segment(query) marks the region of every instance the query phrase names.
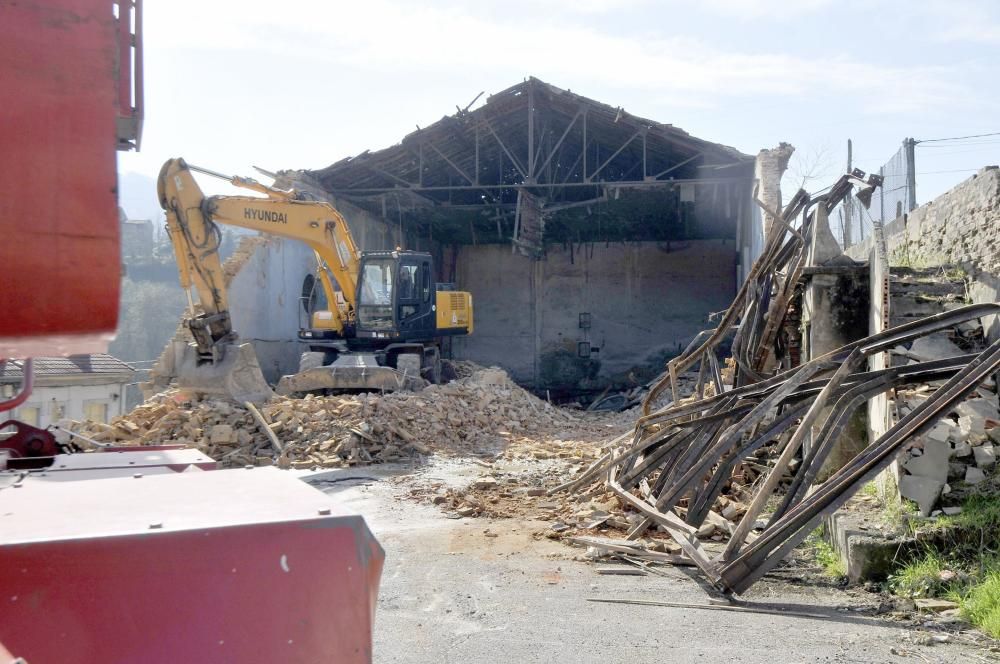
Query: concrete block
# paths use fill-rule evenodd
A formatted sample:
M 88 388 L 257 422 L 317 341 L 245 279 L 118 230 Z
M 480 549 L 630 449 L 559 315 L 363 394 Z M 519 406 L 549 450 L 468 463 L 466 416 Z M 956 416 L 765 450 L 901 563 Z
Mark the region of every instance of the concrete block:
M 966 470 L 965 482 L 969 484 L 974 485 L 981 483 L 986 479 L 985 475 L 981 469 L 973 466 L 968 466 Z
M 956 406 L 955 411 L 959 417 L 959 427 L 965 435 L 986 435 L 986 419 L 1000 420 L 1000 412 L 995 399 L 988 399 L 980 397 L 966 400 Z
M 958 422 L 960 431 L 963 436 L 985 436 L 985 420 L 975 415 L 961 415 Z
M 945 482 L 926 477 L 921 477 L 913 475 L 905 475 L 899 479 L 899 487 L 900 495 L 917 503 L 922 516 L 928 516 L 939 498 Z
M 946 419 L 938 422 L 932 429 L 925 434 L 925 439 L 941 442 L 950 442 L 959 432 L 958 427 L 953 424 L 950 420 Z
M 237 438 L 234 430 L 232 426 L 227 424 L 220 424 L 212 426 L 210 434 L 210 442 L 214 444 L 231 444 L 237 442 Z
M 979 420 L 988 418 L 996 420 L 1000 420 L 1000 410 L 998 407 L 996 399 L 988 399 L 979 397 L 966 400 L 957 405 L 955 410 L 959 416 L 977 416 Z
M 948 477 L 948 464 L 951 451 L 950 443 L 944 441 L 925 439 L 923 453 L 920 457 L 911 458 L 904 466 L 912 475 L 929 478 L 944 484 Z
M 985 468 L 992 467 L 996 462 L 995 447 L 991 444 L 984 444 L 973 449 L 976 465 L 980 468 Z
M 964 440 L 959 440 L 954 443 L 952 449 L 952 457 L 959 458 L 967 457 L 972 454 L 972 447 L 968 442 Z
M 907 556 L 916 546 L 914 538 L 873 528 L 859 514 L 849 511 L 838 511 L 826 519 L 824 529 L 824 537 L 839 554 L 845 565 L 848 580 L 851 584 L 866 581 L 883 581 L 892 573 L 900 556 Z
M 931 335 L 919 338 L 913 341 L 910 351 L 910 353 L 917 356 L 923 360 L 928 361 L 959 356 L 965 353 L 956 345 L 943 333 L 936 333 Z
M 958 604 L 952 601 L 933 598 L 917 598 L 915 601 L 917 608 L 923 611 L 938 612 L 959 608 Z

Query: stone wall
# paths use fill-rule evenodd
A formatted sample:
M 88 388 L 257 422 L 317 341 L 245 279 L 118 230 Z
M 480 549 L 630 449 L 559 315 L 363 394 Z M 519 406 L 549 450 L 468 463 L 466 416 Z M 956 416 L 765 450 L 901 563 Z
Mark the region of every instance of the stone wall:
M 670 243 L 595 243 L 548 246 L 544 259 L 535 261 L 512 253 L 509 245 L 462 246 L 457 257 L 457 287 L 473 293 L 475 334 L 454 340 L 453 356 L 486 365 L 499 364 L 521 383 L 542 388 L 596 387 L 610 380 L 627 381 L 634 367 L 662 367 L 664 359 L 677 353 L 701 330 L 709 326 L 708 313 L 726 309 L 736 290 L 736 249 L 733 240 L 704 240 Z M 579 343 L 590 343 L 591 358 L 579 357 Z M 589 328 L 581 326 L 581 314 L 589 314 Z
M 990 302 L 1000 300 L 1000 168 L 990 165 L 943 195 L 886 225 L 885 234 L 890 265 L 921 268 L 937 266 L 955 266 L 965 271 L 971 280 L 970 295 L 974 302 Z M 858 260 L 866 260 L 874 238 L 870 237 L 866 241 L 848 249 L 847 254 Z M 1000 326 L 996 320 L 987 321 L 987 333 L 991 340 L 1000 336 Z

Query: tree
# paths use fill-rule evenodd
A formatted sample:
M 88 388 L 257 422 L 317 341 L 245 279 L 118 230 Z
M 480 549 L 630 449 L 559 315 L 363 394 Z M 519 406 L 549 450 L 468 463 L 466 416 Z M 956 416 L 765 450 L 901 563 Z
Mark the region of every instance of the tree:
M 127 362 L 138 362 L 156 359 L 169 339 L 174 335 L 186 302 L 183 290 L 178 285 L 146 281 L 136 281 L 126 278 L 122 281 L 119 323 L 116 337 L 109 347 L 109 352 Z

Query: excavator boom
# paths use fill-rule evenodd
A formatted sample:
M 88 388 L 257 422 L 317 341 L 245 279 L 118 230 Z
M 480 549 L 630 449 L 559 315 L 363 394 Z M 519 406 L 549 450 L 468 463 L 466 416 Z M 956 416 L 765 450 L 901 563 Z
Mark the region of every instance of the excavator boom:
M 339 333 L 353 321 L 356 306 L 355 289 L 358 279 L 359 253 L 346 221 L 334 208 L 324 202 L 295 200 L 292 193 L 263 185 L 250 178 L 231 177 L 193 166 L 178 158 L 167 161 L 161 170 L 158 185 L 161 205 L 167 213 L 168 226 L 184 288 L 195 286 L 206 315 L 210 316 L 228 310 L 218 251 L 219 236 L 216 222 L 301 241 L 310 246 L 338 284 L 347 306 L 344 312 L 332 306 L 330 328 Z M 264 193 L 268 198 L 244 196 L 205 196 L 192 175 L 192 170 L 227 179 L 236 186 Z M 332 283 L 323 282 L 329 302 L 335 301 Z

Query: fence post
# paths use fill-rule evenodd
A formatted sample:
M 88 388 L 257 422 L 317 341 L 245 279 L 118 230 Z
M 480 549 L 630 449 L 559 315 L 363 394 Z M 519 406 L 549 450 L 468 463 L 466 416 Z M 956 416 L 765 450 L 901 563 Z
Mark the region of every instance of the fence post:
M 912 138 L 907 138 L 903 141 L 906 169 L 907 205 L 906 213 L 908 213 L 917 207 L 915 191 L 915 147 L 916 141 Z
M 852 227 L 853 219 L 852 209 L 853 205 L 853 195 L 849 194 L 843 201 L 843 244 L 845 249 L 853 244 L 853 231 Z M 852 173 L 852 142 L 850 138 L 847 141 L 847 166 L 846 173 Z
M 884 194 L 885 196 L 884 184 L 883 186 L 878 188 L 879 198 L 879 221 L 884 223 L 885 219 L 884 210 Z M 884 165 L 879 170 L 879 175 L 883 183 L 884 183 L 885 174 L 884 171 Z

